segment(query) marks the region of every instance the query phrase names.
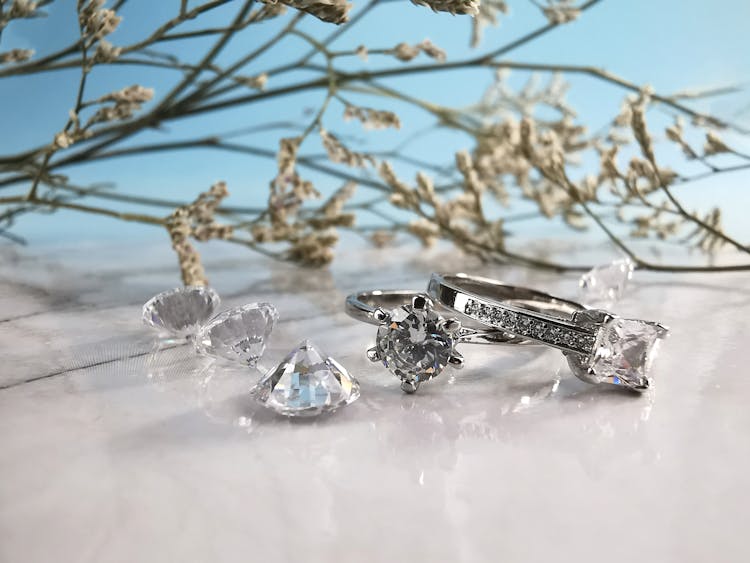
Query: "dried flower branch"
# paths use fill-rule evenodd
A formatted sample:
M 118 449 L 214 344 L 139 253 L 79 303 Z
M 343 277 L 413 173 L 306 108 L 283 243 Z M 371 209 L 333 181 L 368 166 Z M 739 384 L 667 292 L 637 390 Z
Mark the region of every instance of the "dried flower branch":
M 330 262 L 342 231 L 356 232 L 379 247 L 395 244 L 397 234 L 409 234 L 426 246 L 442 239 L 484 259 L 558 270 L 585 268 L 513 250 L 511 223 L 535 217 L 562 222 L 575 231 L 596 229 L 631 258 L 638 268 L 671 271 L 717 271 L 750 269 L 750 263 L 697 265 L 654 262 L 636 254 L 630 239 L 644 238 L 693 246 L 710 255 L 725 246 L 746 257 L 750 249 L 725 231 L 720 207 L 688 211 L 677 196 L 678 185 L 728 171 L 750 170 L 750 158 L 733 149 L 720 134 L 731 125 L 692 108 L 688 94 L 664 95 L 598 68 L 552 63 L 528 63 L 511 59 L 515 50 L 576 19 L 601 0 L 534 0 L 546 23 L 512 41 L 462 60 L 451 58 L 431 41 L 408 38 L 394 47 L 333 50 L 338 37 L 383 4 L 372 1 L 350 18 L 351 4 L 343 0 L 265 0 L 257 5 L 251 1 L 203 0 L 190 8 L 183 2 L 173 16 L 135 43 L 114 45 L 108 38 L 124 22 L 117 12 L 119 2 L 107 7 L 104 0 L 80 0 L 77 4 L 79 36 L 70 46 L 38 58 L 28 49 L 9 49 L 0 54 L 0 80 L 66 69 L 79 73 L 79 85 L 64 127 L 51 126 L 47 143 L 0 157 L 0 189 L 19 191 L 0 199 L 0 235 L 16 240 L 11 230 L 22 215 L 38 210 L 68 210 L 157 226 L 168 231 L 185 284 L 206 284 L 205 272 L 194 242 L 218 238 L 279 259 L 317 267 Z M 269 180 L 266 205 L 253 208 L 226 205 L 227 187 L 221 182 L 189 203 L 77 185 L 71 178 L 79 164 L 153 153 L 197 148 L 276 160 L 277 172 Z M 219 110 L 253 107 L 259 101 L 315 91 L 326 96 L 304 124 L 283 116 L 254 126 L 254 131 L 279 132 L 278 150 L 240 142 L 237 132 L 213 133 L 194 139 L 171 139 L 148 143 L 140 142 L 137 133 Z M 345 120 L 356 120 L 367 131 L 402 129 L 396 106 L 411 107 L 432 117 L 438 128 L 458 131 L 467 142 L 448 162 L 426 161 L 410 153 L 410 138 L 389 150 L 375 151 L 323 126 L 332 123 L 327 113 L 339 104 Z M 385 79 L 461 68 L 483 69 L 495 79 L 476 103 L 449 108 L 385 83 Z M 567 99 L 565 74 L 582 74 L 629 93 L 604 132 L 590 132 Z M 149 87 L 113 85 L 110 95 L 87 97 L 87 76 L 108 64 L 161 68 L 178 76 L 175 87 L 157 97 Z M 483 29 L 508 11 L 509 3 L 501 0 L 416 0 L 412 3 L 440 12 L 471 16 L 471 44 L 478 47 Z M 661 142 L 649 130 L 652 108 L 661 105 L 675 114 L 675 122 L 665 130 L 666 141 L 678 147 L 686 159 L 699 162 L 708 171 L 690 178 L 660 162 Z M 277 28 L 266 42 L 234 59 L 218 56 L 230 40 L 261 22 Z M 21 18 L 38 17 L 47 1 L 14 0 L 9 9 L 0 9 L 0 30 Z M 174 209 L 169 216 L 129 213 L 85 203 L 91 195 L 112 203 Z M 278 45 L 291 35 L 306 42 L 310 49 L 293 60 L 270 63 Z M 209 38 L 211 44 L 199 61 L 186 61 L 170 42 Z M 343 27 L 318 35 L 296 27 L 305 14 Z M 230 5 L 235 15 L 223 25 L 201 25 L 203 15 Z M 525 86 L 514 88 L 507 79 L 511 69 L 530 73 Z M 370 70 L 350 70 L 347 61 L 361 66 L 377 56 L 387 63 Z M 512 215 L 511 211 L 520 200 L 532 205 L 535 212 Z M 423 53 L 430 61 L 408 64 Z M 706 138 L 702 150 L 695 147 L 698 136 Z M 371 196 L 355 198 L 355 187 Z M 304 69 L 303 79 L 291 72 Z M 722 159 L 737 160 L 726 167 Z

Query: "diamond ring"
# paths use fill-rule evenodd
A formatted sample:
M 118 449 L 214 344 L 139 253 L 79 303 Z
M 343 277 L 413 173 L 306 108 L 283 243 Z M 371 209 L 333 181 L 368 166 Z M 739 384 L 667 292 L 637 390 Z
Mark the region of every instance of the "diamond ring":
M 421 384 L 438 376 L 446 367 L 461 368 L 464 362 L 463 356 L 455 349 L 459 343 L 495 343 L 520 344 L 529 341 L 501 329 L 488 327 L 469 318 L 463 323 L 454 317 L 441 314 L 442 307 L 437 307 L 427 295 L 404 290 L 384 291 L 362 291 L 346 298 L 346 312 L 355 319 L 378 326 L 375 346 L 367 350 L 368 358 L 374 362 L 380 362 L 401 380 L 401 389 L 407 393 L 414 393 Z
M 651 384 L 650 368 L 660 341 L 668 335 L 668 329 L 657 322 L 622 318 L 603 310 L 586 308 L 582 305 L 530 289 L 503 284 L 495 280 L 461 274 L 450 275 L 432 274 L 427 292 L 437 303 L 489 327 L 562 350 L 574 375 L 589 383 L 608 383 L 639 391 L 647 390 Z

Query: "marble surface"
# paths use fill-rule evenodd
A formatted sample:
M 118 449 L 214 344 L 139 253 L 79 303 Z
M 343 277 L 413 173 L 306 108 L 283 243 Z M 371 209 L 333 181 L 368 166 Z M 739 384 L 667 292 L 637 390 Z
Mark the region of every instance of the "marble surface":
M 343 299 L 352 289 L 424 286 L 430 270 L 461 269 L 574 297 L 576 278 L 461 261 L 442 251 L 404 255 L 345 250 L 330 271 L 301 270 L 216 246 L 207 266 L 225 307 L 259 299 L 275 302 L 282 316 L 267 354 L 270 363 L 308 336 L 360 378 L 362 399 L 334 415 L 317 420 L 289 421 L 253 405 L 246 393 L 259 374 L 194 357 L 185 348 L 163 349 L 140 323 L 140 305 L 152 295 L 177 284 L 172 256 L 162 246 L 141 245 L 137 254 L 123 246 L 93 244 L 49 249 L 0 248 L 0 562 L 412 561 L 621 561 L 690 562 L 750 560 L 745 530 L 750 517 L 750 379 L 747 366 L 750 337 L 750 276 L 745 274 L 672 276 L 639 274 L 616 312 L 664 321 L 673 330 L 655 365 L 657 384 L 653 394 L 642 396 L 589 386 L 569 375 L 556 351 L 463 346 L 468 366 L 461 372 L 445 373 L 412 396 L 401 394 L 396 378 L 365 359 L 364 351 L 374 340 L 374 327 L 354 322 L 343 313 Z

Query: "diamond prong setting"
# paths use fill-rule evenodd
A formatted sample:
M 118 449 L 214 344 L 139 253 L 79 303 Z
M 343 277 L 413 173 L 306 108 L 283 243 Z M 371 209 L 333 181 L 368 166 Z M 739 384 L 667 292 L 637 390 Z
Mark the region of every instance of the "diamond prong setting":
M 455 350 L 457 339 L 454 334 L 460 327 L 460 323 L 450 323 L 434 311 L 432 300 L 421 294 L 413 297 L 410 302 L 389 313 L 389 323 L 380 325 L 378 329 L 375 348 L 368 350 L 368 358 L 378 360 L 402 381 L 402 390 L 409 393 L 415 392 L 420 384 L 437 377 L 447 365 L 457 366 L 462 362 L 451 358 L 462 358 Z
M 457 369 L 462 369 L 465 364 L 465 360 L 463 356 L 459 353 L 454 351 L 453 355 L 450 356 L 449 361 L 450 365 Z
M 368 359 L 372 362 L 376 362 L 380 361 L 380 358 L 377 347 L 372 347 L 367 350 L 366 354 Z

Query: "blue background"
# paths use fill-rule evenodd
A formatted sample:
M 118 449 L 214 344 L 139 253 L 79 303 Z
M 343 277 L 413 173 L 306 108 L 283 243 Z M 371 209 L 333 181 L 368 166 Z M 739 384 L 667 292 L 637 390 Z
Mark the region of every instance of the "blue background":
M 733 85 L 746 86 L 750 65 L 747 23 L 750 19 L 750 3 L 745 0 L 714 2 L 675 0 L 606 0 L 585 13 L 580 20 L 560 28 L 513 52 L 508 60 L 599 66 L 639 84 L 651 84 L 662 95 L 688 89 Z M 267 186 L 275 171 L 274 160 L 206 149 L 194 149 L 89 163 L 64 170 L 78 186 L 113 181 L 121 192 L 187 201 L 218 179 L 227 181 L 231 194 L 228 205 L 263 206 L 267 196 Z M 334 44 L 335 49 L 351 49 L 363 43 L 371 48 L 389 48 L 402 41 L 416 43 L 427 37 L 447 52 L 451 61 L 498 47 L 546 23 L 532 2 L 517 0 L 499 27 L 488 27 L 478 52 L 469 49 L 469 18 L 435 13 L 406 1 L 386 2 Z M 49 141 L 63 127 L 75 97 L 79 74 L 75 69 L 0 80 L 3 133 L 0 137 L 0 153 L 14 153 Z M 127 144 L 193 138 L 281 120 L 306 123 L 323 98 L 324 91 L 311 91 L 168 123 L 163 130 L 147 132 L 129 140 Z M 154 237 L 154 228 L 64 210 L 53 215 L 28 215 L 21 218 L 15 232 L 33 242 Z M 323 123 L 356 150 L 390 149 L 410 135 L 431 126 L 434 118 L 411 106 L 344 93 L 347 98 L 367 106 L 395 109 L 403 122 L 402 130 L 364 132 L 356 122 L 342 122 L 342 106 L 334 101 Z M 393 78 L 382 83 L 447 106 L 465 106 L 477 101 L 492 79 L 489 69 L 467 69 Z M 38 57 L 70 44 L 76 38 L 75 1 L 59 0 L 46 8 L 50 17 L 13 23 L 3 32 L 0 50 L 34 48 Z M 747 235 L 748 174 L 727 174 L 681 188 L 680 196 L 690 208 L 706 209 L 717 202 L 724 208 L 727 229 Z M 603 126 L 617 113 L 626 91 L 586 76 L 570 75 L 569 101 L 593 131 Z M 181 77 L 171 70 L 116 65 L 97 67 L 90 76 L 87 99 L 136 83 L 156 89 L 157 98 Z M 120 11 L 124 21 L 109 40 L 116 45 L 125 45 L 144 37 L 154 26 L 176 15 L 180 2 L 131 0 Z M 458 132 L 434 131 L 409 145 L 409 154 L 438 164 L 451 162 L 456 149 L 472 149 L 472 140 Z M 691 102 L 692 106 L 750 128 L 750 98 L 745 90 L 737 94 Z M 216 62 L 228 64 L 274 34 L 293 15 L 291 10 L 286 16 L 249 28 L 230 43 Z M 310 47 L 299 37 L 289 37 L 242 72 L 250 76 L 297 58 Z M 212 38 L 164 44 L 186 61 L 196 62 L 212 43 Z M 290 130 L 240 136 L 236 141 L 275 151 L 279 137 L 290 135 Z M 567 232 L 557 221 L 535 220 L 515 227 L 534 236 Z M 366 63 L 355 57 L 339 62 L 348 69 L 390 67 L 400 64 L 390 57 L 372 56 Z M 239 6 L 236 2 L 203 16 L 201 26 L 225 25 Z M 684 163 L 676 151 L 663 150 L 662 159 L 684 173 L 704 171 L 698 163 Z M 317 76 L 307 70 L 269 79 L 269 89 Z M 340 181 L 303 170 L 324 194 L 340 186 Z M 335 28 L 307 17 L 300 28 L 319 38 Z M 106 205 L 163 215 L 169 210 L 132 207 L 90 199 L 92 205 Z M 725 139 L 750 154 L 748 140 L 731 134 Z M 521 86 L 530 73 L 513 71 L 510 83 Z M 510 215 L 530 209 L 528 202 L 515 202 Z M 671 117 L 657 114 L 653 125 L 661 130 Z M 321 153 L 315 138 L 305 145 L 306 153 Z M 415 169 L 398 164 L 397 170 L 410 180 Z M 196 27 L 196 22 L 187 22 L 178 32 Z M 362 217 L 362 223 L 371 224 L 375 218 Z M 2 196 L 20 192 L 5 188 Z M 373 194 L 360 189 L 359 198 Z M 717 163 L 736 162 L 723 157 Z M 414 64 L 429 62 L 422 56 Z

